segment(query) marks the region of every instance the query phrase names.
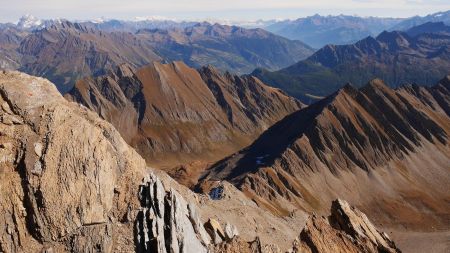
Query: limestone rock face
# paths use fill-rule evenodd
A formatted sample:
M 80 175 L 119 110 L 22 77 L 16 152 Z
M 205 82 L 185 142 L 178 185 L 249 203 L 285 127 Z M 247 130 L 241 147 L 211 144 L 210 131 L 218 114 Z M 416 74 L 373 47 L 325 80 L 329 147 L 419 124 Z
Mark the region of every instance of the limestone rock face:
M 139 197 L 141 204 L 141 208 L 137 214 L 135 231 L 136 229 L 137 252 L 156 252 L 160 253 L 171 252 L 191 252 L 206 253 L 210 240 L 197 214 L 196 207 L 187 203 L 177 192 L 171 189 L 166 192 L 161 182 L 153 174 L 143 181 L 145 182 L 140 186 Z
M 225 238 L 225 234 L 219 222 L 214 219 L 209 219 L 207 223 L 205 225 L 206 230 L 210 235 L 215 244 L 221 243 Z
M 339 199 L 332 202 L 331 214 L 328 219 L 323 218 L 313 215 L 307 222 L 305 227 L 302 231 L 298 240 L 294 242 L 294 246 L 291 252 L 369 252 L 374 252 L 395 253 L 400 251 L 385 233 L 378 231 L 365 214 L 354 207 L 352 207 L 345 201 Z

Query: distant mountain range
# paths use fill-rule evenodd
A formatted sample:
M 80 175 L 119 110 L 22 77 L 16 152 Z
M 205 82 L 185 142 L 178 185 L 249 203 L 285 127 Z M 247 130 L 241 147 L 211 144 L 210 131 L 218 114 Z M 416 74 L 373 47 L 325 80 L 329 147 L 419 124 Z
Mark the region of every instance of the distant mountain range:
M 428 83 L 434 83 L 436 77 L 445 74 L 440 70 L 447 67 L 445 60 L 438 62 L 446 57 L 445 35 L 440 35 L 439 42 L 434 38 L 425 38 L 421 33 L 434 33 L 446 28 L 437 25 L 417 26 L 416 30 L 410 30 L 406 39 L 411 46 L 410 50 L 405 50 L 405 44 L 395 50 L 377 37 L 375 45 L 369 37 L 349 47 L 329 46 L 321 49 L 312 57 L 313 49 L 301 41 L 287 39 L 261 29 L 246 29 L 241 27 L 215 24 L 150 18 L 131 21 L 109 20 L 100 20 L 77 22 L 70 22 L 66 20 L 43 20 L 30 16 L 25 16 L 16 24 L 0 24 L 0 67 L 4 69 L 18 69 L 27 73 L 45 77 L 57 84 L 61 92 L 68 92 L 78 78 L 102 75 L 124 63 L 137 68 L 156 61 L 167 62 L 180 60 L 195 68 L 211 64 L 221 71 L 227 70 L 239 74 L 247 74 L 258 68 L 254 73 L 272 85 L 283 88 L 295 96 L 307 102 L 312 98 L 329 94 L 345 82 L 365 83 L 369 78 L 381 76 L 391 84 L 397 85 L 404 81 Z M 251 26 L 261 26 L 273 31 L 295 31 L 289 27 L 293 25 L 299 29 L 304 39 L 314 45 L 352 41 L 367 35 L 394 27 L 402 28 L 430 20 L 442 20 L 441 26 L 448 22 L 449 11 L 422 17 L 415 17 L 408 19 L 376 18 L 364 18 L 349 16 L 314 16 L 293 21 L 259 21 L 246 25 Z M 437 68 L 418 79 L 414 67 L 427 63 L 439 64 Z M 396 73 L 385 74 L 385 68 L 396 62 L 401 62 Z M 364 66 L 378 61 L 381 65 L 373 65 L 373 69 L 368 71 Z M 407 58 L 420 61 L 412 65 L 402 61 Z M 335 60 L 342 61 L 332 66 L 328 65 Z M 353 57 L 352 63 L 342 57 Z M 358 71 L 349 70 L 353 66 L 358 66 Z M 292 65 L 310 56 L 307 61 Z M 402 55 L 401 59 L 395 59 L 396 55 Z M 266 71 L 278 71 L 272 75 Z M 315 86 L 327 86 L 321 90 Z M 375 50 L 380 55 L 370 54 Z M 377 60 L 369 61 L 376 56 Z M 357 74 L 363 76 L 353 77 Z M 312 86 L 307 88 L 299 86 Z
M 442 23 L 428 23 L 412 28 L 405 32 L 394 31 L 381 33 L 376 38 L 368 37 L 354 44 L 346 45 L 327 45 L 319 50 L 307 59 L 282 70 L 272 72 L 262 69 L 255 70 L 253 74 L 265 82 L 283 90 L 307 103 L 314 101 L 330 94 L 349 82 L 359 87 L 376 77 L 382 78 L 394 88 L 406 83 L 415 83 L 423 85 L 431 85 L 437 82 L 439 77 L 449 74 L 450 68 L 450 39 L 449 26 Z
M 338 45 L 354 43 L 368 36 L 375 36 L 385 30 L 390 31 L 405 31 L 412 27 L 420 25 L 429 22 L 443 22 L 450 26 L 450 11 L 445 11 L 423 16 L 416 16 L 408 18 L 389 18 L 352 16 L 348 15 L 328 16 L 315 15 L 293 20 L 281 20 L 277 19 L 267 20 L 239 21 L 215 19 L 200 21 L 177 20 L 164 17 L 147 17 L 135 18 L 134 20 L 100 19 L 76 22 L 86 26 L 106 31 L 124 31 L 135 32 L 141 29 L 168 29 L 177 28 L 182 29 L 206 22 L 213 24 L 217 23 L 222 25 L 237 26 L 245 28 L 262 28 L 275 34 L 294 40 L 299 40 L 315 48 L 320 48 L 328 44 L 334 44 Z M 18 21 L 17 26 L 22 29 L 26 29 L 30 30 L 43 28 L 61 20 L 49 20 L 39 19 L 30 15 L 25 15 Z
M 334 16 L 323 16 L 317 15 L 291 20 L 279 21 L 268 25 L 264 28 L 269 31 L 287 38 L 300 40 L 315 48 L 320 48 L 328 44 L 333 44 L 338 45 L 354 43 L 368 36 L 375 36 L 385 30 L 390 31 L 398 30 L 399 31 L 405 31 L 412 27 L 429 22 L 443 22 L 450 26 L 450 11 L 431 14 L 423 17 L 416 16 L 409 18 L 390 18 L 368 17 L 361 17 L 344 15 Z
M 212 25 L 208 23 L 199 23 L 183 28 L 153 29 L 142 29 L 132 32 L 138 27 L 120 29 L 102 28 L 101 24 L 87 23 L 74 23 L 62 20 L 47 22 L 43 28 L 32 29 L 31 22 L 21 22 L 17 25 L 5 24 L 0 30 L 0 41 L 6 41 L 0 45 L 0 63 L 3 69 L 17 69 L 34 75 L 46 77 L 56 84 L 61 92 L 67 92 L 73 85 L 76 79 L 86 76 L 101 75 L 123 63 L 136 67 L 140 67 L 155 61 L 163 61 L 182 60 L 194 67 L 199 67 L 210 64 L 215 66 L 223 71 L 228 70 L 241 74 L 250 73 L 253 69 L 260 67 L 276 70 L 290 65 L 311 55 L 313 51 L 310 47 L 299 41 L 292 41 L 261 29 L 246 29 L 234 26 Z M 40 26 L 44 22 L 37 22 Z
M 449 11 L 439 12 L 422 17 L 421 16 L 417 16 L 406 19 L 402 21 L 396 25 L 390 28 L 390 30 L 407 30 L 415 26 L 430 22 L 442 22 L 446 24 L 446 25 L 450 25 L 450 9 Z
M 292 39 L 300 40 L 315 48 L 320 48 L 328 44 L 346 44 L 358 41 L 360 39 L 369 36 L 373 36 L 399 23 L 403 19 L 395 18 L 383 18 L 371 17 L 365 18 L 361 17 L 341 15 L 339 16 L 325 16 L 316 15 L 308 17 L 292 20 L 281 21 L 265 27 L 267 30 L 285 37 Z

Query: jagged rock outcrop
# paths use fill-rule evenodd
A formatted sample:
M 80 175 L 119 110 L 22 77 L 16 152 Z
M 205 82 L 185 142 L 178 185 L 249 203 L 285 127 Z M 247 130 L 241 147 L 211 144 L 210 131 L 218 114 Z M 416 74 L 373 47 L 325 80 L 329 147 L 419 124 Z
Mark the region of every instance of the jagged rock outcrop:
M 212 162 L 220 159 L 251 143 L 260 133 L 285 116 L 302 107 L 302 104 L 278 90 L 267 86 L 254 77 L 240 77 L 229 74 L 221 74 L 211 66 L 197 70 L 190 68 L 182 62 L 174 62 L 169 64 L 161 64 L 157 63 L 135 70 L 127 65 L 122 65 L 114 72 L 100 78 L 87 78 L 79 81 L 66 97 L 70 100 L 76 101 L 97 112 L 100 116 L 113 124 L 119 131 L 127 142 L 135 148 L 153 167 L 170 168 L 198 160 Z M 196 179 L 203 168 L 189 167 L 190 171 L 172 173 L 179 177 L 188 177 L 195 185 Z
M 387 253 L 397 253 L 401 252 L 384 232 L 378 231 L 365 214 L 360 211 L 356 208 L 351 206 L 345 201 L 339 199 L 332 202 L 331 215 L 327 218 L 319 217 L 314 214 L 308 220 L 298 239 L 294 243 L 294 248 L 289 252 L 298 253 L 303 253 L 314 252 L 318 253 L 335 252 L 346 252 Z
M 449 143 L 450 129 L 450 118 L 448 114 L 449 91 L 447 77 L 438 86 L 427 88 L 413 85 L 395 90 L 391 89 L 380 80 L 374 80 L 365 87 L 358 90 L 349 85 L 327 98 L 319 102 L 288 116 L 267 130 L 249 147 L 212 166 L 209 172 L 204 175 L 201 182 L 224 180 L 231 181 L 262 207 L 283 216 L 288 215 L 291 210 L 298 208 L 311 211 L 325 211 L 328 203 L 339 197 L 348 199 L 355 203 L 377 223 L 398 226 L 402 224 L 410 229 L 433 229 L 432 227 L 448 228 L 447 218 L 450 210 L 447 200 L 450 196 L 444 186 L 450 184 L 450 147 Z
M 208 252 L 207 247 L 210 243 L 210 238 L 206 232 L 196 210 L 195 206 L 186 202 L 177 192 L 171 189 L 167 193 L 161 182 L 155 176 L 151 176 L 145 180 L 144 184 L 140 186 L 139 197 L 142 206 L 137 215 L 136 224 L 136 230 L 137 252 L 156 252 L 160 253 L 173 252 L 193 252 L 204 253 Z

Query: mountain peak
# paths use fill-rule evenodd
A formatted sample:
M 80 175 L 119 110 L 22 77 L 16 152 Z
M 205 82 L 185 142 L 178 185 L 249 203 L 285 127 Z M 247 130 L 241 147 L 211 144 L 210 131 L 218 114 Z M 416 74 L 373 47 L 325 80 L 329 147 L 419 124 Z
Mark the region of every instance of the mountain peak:
M 375 78 L 368 82 L 367 86 L 368 86 L 379 89 L 390 89 L 385 83 L 384 81 L 378 78 Z
M 447 88 L 450 92 L 450 75 L 447 75 L 447 76 L 440 80 L 439 83 L 440 84 Z
M 116 74 L 117 74 L 119 78 L 128 77 L 130 77 L 134 75 L 134 71 L 130 64 L 126 63 L 121 63 L 117 68 Z
M 398 31 L 384 31 L 375 38 L 379 41 L 387 43 L 391 43 L 395 41 L 403 40 L 407 40 L 407 38 L 405 36 L 406 34 L 402 32 Z

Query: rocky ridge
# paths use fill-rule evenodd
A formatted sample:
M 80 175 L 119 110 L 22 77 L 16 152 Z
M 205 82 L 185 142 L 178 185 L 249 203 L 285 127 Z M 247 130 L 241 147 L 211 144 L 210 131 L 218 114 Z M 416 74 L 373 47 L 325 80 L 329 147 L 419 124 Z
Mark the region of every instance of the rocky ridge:
M 302 104 L 277 89 L 269 87 L 254 77 L 239 77 L 228 73 L 222 74 L 213 67 L 205 67 L 198 70 L 193 69 L 181 62 L 174 62 L 169 64 L 156 63 L 136 70 L 127 65 L 122 65 L 114 72 L 98 78 L 88 78 L 78 81 L 74 88 L 66 97 L 83 105 L 96 112 L 103 118 L 112 123 L 128 143 L 134 147 L 147 161 L 150 165 L 162 168 L 171 168 L 181 164 L 188 164 L 196 161 L 213 162 L 246 146 L 263 131 L 278 120 L 302 107 Z M 203 166 L 199 162 L 190 167 L 184 166 L 171 175 L 177 174 L 178 179 L 189 176 L 189 181 L 186 185 L 196 184 L 197 171 Z
M 395 88 L 408 84 L 416 84 L 432 86 L 443 76 L 447 75 L 450 68 L 450 39 L 449 32 L 450 26 L 440 23 L 429 23 L 411 29 L 405 32 L 400 31 L 382 32 L 378 36 L 365 38 L 355 43 L 346 45 L 327 45 L 320 49 L 307 59 L 299 62 L 289 67 L 273 72 L 260 69 L 254 71 L 253 74 L 269 85 L 283 89 L 289 94 L 307 103 L 311 103 L 331 94 L 349 82 L 360 88 L 374 78 L 382 78 L 390 87 Z
M 448 137 L 450 133 L 450 118 L 448 113 L 449 95 L 448 76 L 434 87 L 428 88 L 416 86 L 409 86 L 396 90 L 391 89 L 380 80 L 374 80 L 362 89 L 358 90 L 349 85 L 329 97 L 288 116 L 267 130 L 250 146 L 216 164 L 204 176 L 200 182 L 227 180 L 236 185 L 261 206 L 279 215 L 288 215 L 291 210 L 298 208 L 310 211 L 326 210 L 327 203 L 338 197 L 347 199 L 359 207 L 378 223 L 393 226 L 406 226 L 411 229 L 432 230 L 438 227 L 444 229 L 449 226 L 445 221 L 449 210 L 445 200 L 449 196 L 444 186 L 449 184 L 450 180 L 448 171 L 450 163 Z

